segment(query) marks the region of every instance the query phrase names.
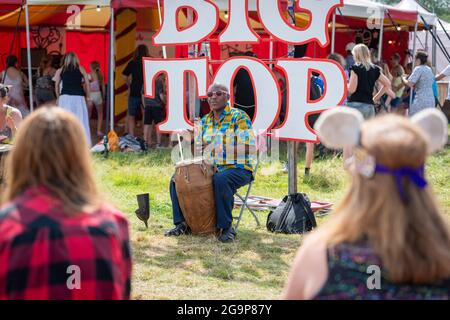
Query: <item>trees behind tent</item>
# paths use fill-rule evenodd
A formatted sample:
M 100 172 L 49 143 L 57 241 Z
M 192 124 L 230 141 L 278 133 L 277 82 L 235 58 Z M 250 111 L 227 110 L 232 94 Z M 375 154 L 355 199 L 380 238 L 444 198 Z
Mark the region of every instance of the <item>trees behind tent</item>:
M 433 12 L 437 14 L 439 18 L 445 21 L 450 22 L 450 10 L 448 9 L 450 6 L 450 0 L 414 0 L 417 2 L 426 9 L 431 12 Z M 401 0 L 382 0 L 380 1 L 386 4 L 393 5 L 394 5 L 398 4 Z

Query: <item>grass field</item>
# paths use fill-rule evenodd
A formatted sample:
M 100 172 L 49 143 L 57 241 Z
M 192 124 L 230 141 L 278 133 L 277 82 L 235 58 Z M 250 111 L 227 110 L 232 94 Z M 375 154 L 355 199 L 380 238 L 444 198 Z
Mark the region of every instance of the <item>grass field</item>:
M 132 298 L 137 299 L 279 299 L 294 256 L 302 240 L 301 235 L 285 235 L 268 233 L 264 226 L 268 212 L 260 212 L 259 217 L 263 225 L 257 228 L 255 222 L 249 213 L 245 212 L 242 224 L 239 229 L 237 241 L 232 244 L 221 244 L 213 237 L 199 237 L 185 236 L 177 238 L 164 238 L 164 231 L 172 227 L 171 212 L 171 204 L 168 190 L 169 180 L 174 170 L 170 158 L 170 151 L 152 151 L 147 154 L 138 155 L 124 154 L 115 154 L 106 159 L 102 156 L 97 156 L 94 160 L 96 176 L 106 199 L 125 213 L 129 220 L 134 263 L 132 287 Z M 298 191 L 307 193 L 312 200 L 325 200 L 337 203 L 345 191 L 348 179 L 342 167 L 342 159 L 332 157 L 314 160 L 311 178 L 303 178 L 303 157 L 301 149 L 299 159 L 299 172 Z M 440 203 L 444 214 L 450 218 L 450 147 L 430 159 L 427 168 L 427 175 Z M 270 163 L 263 163 L 256 179 L 252 194 L 281 199 L 287 192 L 287 174 L 282 173 L 282 163 L 278 161 Z M 136 194 L 150 193 L 151 213 L 148 230 L 136 217 L 134 212 L 137 208 Z

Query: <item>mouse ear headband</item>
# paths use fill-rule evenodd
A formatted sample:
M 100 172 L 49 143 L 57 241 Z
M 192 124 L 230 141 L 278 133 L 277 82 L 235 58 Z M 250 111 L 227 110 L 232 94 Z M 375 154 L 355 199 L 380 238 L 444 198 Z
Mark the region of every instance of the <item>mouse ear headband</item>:
M 315 124 L 314 128 L 322 144 L 331 149 L 341 149 L 344 147 L 360 146 L 361 127 L 364 120 L 362 114 L 358 111 L 354 109 L 345 107 L 337 107 L 323 112 Z M 421 128 L 427 139 L 428 154 L 441 150 L 446 144 L 448 137 L 448 121 L 444 114 L 439 110 L 430 108 L 422 111 L 412 117 L 411 121 Z
M 329 148 L 339 149 L 345 147 L 361 146 L 360 140 L 361 136 L 361 126 L 364 120 L 360 112 L 352 108 L 339 107 L 323 112 L 315 124 L 315 129 L 322 143 Z M 370 178 L 376 173 L 391 175 L 395 179 L 401 199 L 405 204 L 408 200 L 402 181 L 405 176 L 419 189 L 424 189 L 427 185 L 425 178 L 423 165 L 418 168 L 402 167 L 393 169 L 377 163 L 375 158 L 360 148 L 355 148 L 353 158 L 354 170 L 365 177 Z M 443 113 L 435 109 L 427 109 L 418 113 L 411 118 L 412 122 L 421 128 L 427 139 L 427 152 L 430 154 L 443 148 L 448 140 L 448 129 L 447 125 L 448 121 Z

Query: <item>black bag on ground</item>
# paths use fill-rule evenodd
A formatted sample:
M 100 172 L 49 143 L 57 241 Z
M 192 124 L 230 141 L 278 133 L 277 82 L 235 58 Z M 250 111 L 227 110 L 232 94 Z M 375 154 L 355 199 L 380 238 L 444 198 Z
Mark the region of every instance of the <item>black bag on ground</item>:
M 266 225 L 268 231 L 289 234 L 301 234 L 310 231 L 317 226 L 314 215 L 311 209 L 311 205 L 309 199 L 305 193 L 297 193 L 291 195 L 285 196 L 282 201 L 274 211 L 269 214 Z

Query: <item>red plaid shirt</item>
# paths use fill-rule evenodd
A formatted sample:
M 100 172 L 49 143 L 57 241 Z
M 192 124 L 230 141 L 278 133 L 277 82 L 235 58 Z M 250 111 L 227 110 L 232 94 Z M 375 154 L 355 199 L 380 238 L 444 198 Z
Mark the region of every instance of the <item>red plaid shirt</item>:
M 55 299 L 59 300 L 82 299 L 129 299 L 130 295 L 131 261 L 127 221 L 120 212 L 106 205 L 92 214 L 81 213 L 71 217 L 64 214 L 60 201 L 44 187 L 30 189 L 13 201 L 0 209 L 0 299 Z

